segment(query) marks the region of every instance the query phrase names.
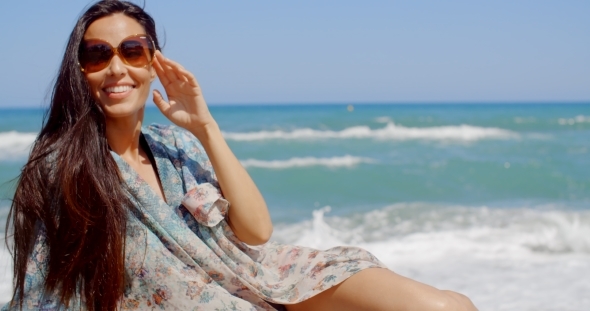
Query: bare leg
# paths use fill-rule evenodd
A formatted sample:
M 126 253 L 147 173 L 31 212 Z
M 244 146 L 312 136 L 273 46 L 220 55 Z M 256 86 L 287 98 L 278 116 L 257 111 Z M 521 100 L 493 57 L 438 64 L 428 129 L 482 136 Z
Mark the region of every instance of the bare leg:
M 380 268 L 372 268 L 361 271 L 339 284 L 309 299 L 294 305 L 286 305 L 287 310 L 292 311 L 308 310 L 329 311 L 351 311 L 355 310 L 372 311 L 470 311 L 478 310 L 466 296 L 450 291 L 442 291 L 435 288 L 399 275 L 389 270 Z

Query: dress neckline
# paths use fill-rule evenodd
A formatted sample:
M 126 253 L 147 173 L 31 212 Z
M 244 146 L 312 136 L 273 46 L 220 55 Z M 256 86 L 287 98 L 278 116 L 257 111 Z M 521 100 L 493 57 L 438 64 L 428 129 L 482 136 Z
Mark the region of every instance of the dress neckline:
M 162 197 L 158 194 L 156 192 L 138 172 L 118 154 L 111 150 L 111 153 L 119 165 L 120 169 L 124 169 L 128 175 L 129 178 L 125 178 L 123 174 L 125 181 L 128 184 L 133 181 L 137 182 L 137 186 L 147 193 L 152 197 L 156 198 L 161 203 L 170 206 L 173 200 L 173 189 L 170 189 L 171 185 L 167 180 L 168 175 L 163 170 L 164 163 L 161 163 L 160 157 L 157 157 L 153 149 L 153 145 L 158 142 L 154 142 L 150 135 L 145 135 L 143 127 L 140 136 L 140 147 L 144 149 L 152 165 L 155 169 L 155 171 L 162 187 L 164 197 Z

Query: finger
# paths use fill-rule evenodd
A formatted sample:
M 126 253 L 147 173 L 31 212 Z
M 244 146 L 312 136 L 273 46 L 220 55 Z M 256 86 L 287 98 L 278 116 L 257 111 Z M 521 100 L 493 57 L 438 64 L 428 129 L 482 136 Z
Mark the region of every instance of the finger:
M 162 84 L 165 88 L 168 93 L 168 86 L 174 83 L 185 82 L 185 78 L 177 75 L 173 67 L 169 66 L 167 59 L 160 54 L 161 58 L 158 58 L 158 63 L 160 71 L 161 77 L 164 79 L 161 79 Z
M 191 82 L 191 86 L 195 86 L 193 81 L 190 80 L 196 80 L 194 76 L 180 64 L 168 58 L 165 58 L 164 63 L 164 65 L 169 66 L 169 69 L 173 70 L 175 74 L 177 79 L 183 81 L 187 82 Z
M 160 53 L 156 53 L 156 58 L 164 76 L 167 82 L 169 82 L 165 84 L 169 84 L 174 82 L 178 80 L 183 81 L 184 81 L 184 77 L 180 76 L 179 78 L 174 70 L 174 67 L 175 63 L 167 58 L 162 55 L 164 54 Z
M 167 60 L 167 65 L 169 66 L 170 70 L 174 71 L 177 78 L 178 79 L 182 81 L 186 82 L 192 87 L 199 87 L 198 82 L 195 76 L 189 71 L 179 64 L 175 62 L 168 59 Z
M 168 78 L 162 65 L 163 58 L 164 58 L 161 52 L 160 51 L 156 51 L 155 57 L 153 62 L 152 64 L 154 68 L 155 69 L 159 79 L 163 86 L 167 86 L 170 82 Z
M 161 70 L 161 75 L 165 77 L 164 81 L 160 79 L 167 92 L 168 92 L 167 86 L 174 82 L 186 82 L 190 87 L 199 89 L 200 87 L 196 78 L 190 71 L 186 70 L 183 66 L 176 62 L 168 58 L 164 57 L 162 53 L 158 51 L 157 57 L 158 65 Z
M 153 101 L 155 104 L 164 115 L 168 115 L 167 114 L 170 108 L 170 104 L 165 101 L 162 95 L 158 90 L 154 90 L 153 93 Z
M 162 67 L 167 78 L 170 84 L 183 81 L 182 78 L 179 78 L 174 71 L 174 70 L 172 67 L 165 63 L 164 64 L 163 62 Z
M 174 69 L 177 75 L 183 76 L 186 82 L 188 82 L 191 87 L 199 87 L 198 82 L 195 76 L 189 71 L 182 67 L 174 67 Z
M 174 61 L 169 58 L 163 57 L 162 62 L 163 60 L 163 63 L 172 67 L 184 69 L 184 67 L 177 62 Z

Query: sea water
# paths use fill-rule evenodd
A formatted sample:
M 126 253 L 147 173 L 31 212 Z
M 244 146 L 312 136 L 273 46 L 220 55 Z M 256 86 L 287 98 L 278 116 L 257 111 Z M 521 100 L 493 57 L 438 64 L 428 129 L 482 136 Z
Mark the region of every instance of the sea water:
M 517 104 L 299 105 L 213 106 L 211 110 L 232 149 L 256 182 L 267 201 L 275 226 L 272 240 L 324 249 L 338 245 L 354 245 L 366 248 L 396 272 L 439 288 L 456 290 L 469 296 L 481 310 L 590 310 L 590 104 Z M 41 126 L 43 111 L 29 109 L 0 109 L 0 197 L 0 229 L 3 229 L 16 179 Z M 0 302 L 8 301 L 11 291 L 11 264 L 7 250 L 0 252 Z M 169 123 L 155 108 L 147 108 L 145 122 Z

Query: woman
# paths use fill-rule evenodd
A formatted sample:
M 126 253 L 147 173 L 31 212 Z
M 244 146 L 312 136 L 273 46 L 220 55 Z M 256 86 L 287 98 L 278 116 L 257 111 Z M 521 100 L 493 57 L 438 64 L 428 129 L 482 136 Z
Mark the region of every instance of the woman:
M 439 290 L 394 274 L 369 253 L 357 248 L 339 247 L 324 251 L 267 242 L 271 236 L 272 226 L 266 204 L 256 186 L 230 150 L 209 111 L 196 78 L 180 65 L 164 57 L 159 49 L 154 20 L 137 6 L 124 1 L 101 1 L 92 6 L 81 16 L 70 37 L 54 89 L 49 113 L 21 176 L 10 212 L 9 223 L 14 229 L 14 268 L 15 292 L 12 301 L 3 309 L 77 309 L 100 310 L 128 309 L 239 310 L 475 310 L 469 299 L 457 293 Z M 151 83 L 158 76 L 167 94 L 167 100 L 156 90 L 152 100 L 175 126 L 152 125 L 142 128 L 144 109 Z

